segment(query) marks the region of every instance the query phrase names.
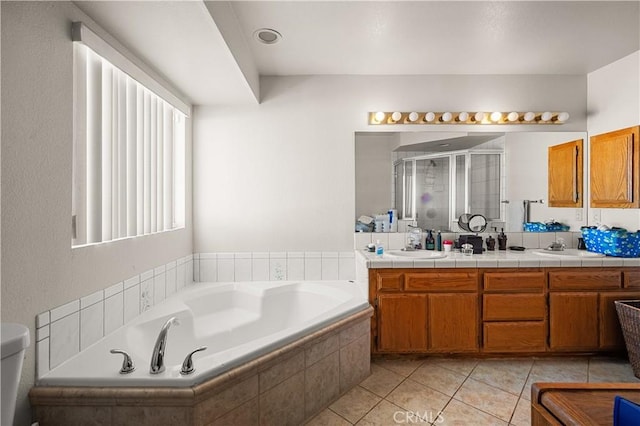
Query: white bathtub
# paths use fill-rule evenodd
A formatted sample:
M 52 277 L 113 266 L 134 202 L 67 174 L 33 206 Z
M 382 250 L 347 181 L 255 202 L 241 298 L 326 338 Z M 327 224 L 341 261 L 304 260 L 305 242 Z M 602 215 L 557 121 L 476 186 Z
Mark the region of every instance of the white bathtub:
M 299 339 L 332 323 L 366 309 L 369 305 L 357 284 L 345 281 L 309 282 L 200 283 L 171 297 L 50 371 L 39 379 L 37 385 L 45 386 L 156 386 L 189 387 L 203 382 L 224 372 Z M 165 357 L 165 372 L 154 375 L 149 373 L 152 350 L 161 327 L 172 316 L 178 317 L 180 324 L 169 329 Z M 179 373 L 185 356 L 199 346 L 208 346 L 207 350 L 193 355 L 195 372 L 185 377 Z M 123 356 L 109 353 L 110 349 L 123 349 L 132 356 L 136 370 L 129 374 L 119 374 Z

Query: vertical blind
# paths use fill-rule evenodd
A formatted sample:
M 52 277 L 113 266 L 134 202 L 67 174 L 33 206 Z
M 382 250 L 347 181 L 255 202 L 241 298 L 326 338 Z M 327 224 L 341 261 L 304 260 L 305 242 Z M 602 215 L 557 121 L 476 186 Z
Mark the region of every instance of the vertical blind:
M 74 234 L 72 242 L 73 246 L 97 243 L 174 229 L 184 225 L 185 115 L 180 111 L 83 44 L 74 44 L 74 58 L 76 62 L 75 93 L 76 134 L 74 148 Z

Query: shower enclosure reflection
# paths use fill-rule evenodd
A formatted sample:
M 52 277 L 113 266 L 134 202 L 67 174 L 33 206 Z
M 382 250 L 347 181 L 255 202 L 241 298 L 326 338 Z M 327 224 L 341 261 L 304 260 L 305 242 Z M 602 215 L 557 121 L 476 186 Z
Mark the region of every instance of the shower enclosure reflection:
M 503 197 L 502 150 L 488 149 L 477 149 L 419 155 L 404 156 L 400 153 L 393 153 L 399 158 L 394 163 L 394 204 L 402 219 L 416 220 L 418 227 L 423 229 L 450 230 L 459 216 L 465 213 L 481 214 L 491 221 L 504 221 L 500 202 Z

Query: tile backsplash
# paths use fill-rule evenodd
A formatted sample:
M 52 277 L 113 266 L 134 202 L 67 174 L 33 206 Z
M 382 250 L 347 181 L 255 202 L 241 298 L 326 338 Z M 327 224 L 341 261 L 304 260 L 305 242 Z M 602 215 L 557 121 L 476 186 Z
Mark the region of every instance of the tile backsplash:
M 545 248 L 559 239 L 562 239 L 567 248 L 577 248 L 578 240 L 581 236 L 581 232 L 505 232 L 507 239 L 507 246 L 523 246 L 530 249 L 541 248 Z M 395 233 L 366 233 L 356 232 L 354 235 L 354 250 L 361 250 L 365 248 L 367 244 L 376 242 L 376 240 L 380 240 L 381 245 L 388 250 L 397 250 L 405 247 L 407 239 L 409 234 L 401 232 Z M 460 234 L 470 234 L 469 232 L 457 233 L 446 232 L 442 234 L 442 240 L 455 240 Z M 484 240 L 491 234 L 495 239 L 497 232 L 485 232 L 479 234 Z M 422 234 L 422 243 L 424 248 L 425 233 Z
M 353 280 L 355 276 L 355 255 L 354 251 L 342 252 L 333 251 L 329 252 L 254 252 L 232 253 L 201 253 L 193 255 L 194 267 L 194 281 L 201 282 L 230 282 L 253 281 L 302 280 Z
M 189 255 L 112 285 L 104 289 L 39 314 L 36 318 L 36 375 L 40 377 L 72 356 L 85 349 L 106 335 L 117 329 L 157 303 L 193 282 L 193 256 Z

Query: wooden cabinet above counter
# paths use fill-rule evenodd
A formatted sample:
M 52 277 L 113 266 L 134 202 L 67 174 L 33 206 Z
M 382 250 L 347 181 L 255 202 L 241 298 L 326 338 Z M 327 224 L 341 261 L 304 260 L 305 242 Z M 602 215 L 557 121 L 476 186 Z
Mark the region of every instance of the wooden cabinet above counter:
M 369 299 L 375 310 L 372 320 L 372 353 L 483 353 L 536 354 L 560 352 L 613 352 L 625 350 L 614 305 L 615 300 L 640 299 L 640 267 L 565 268 L 499 268 L 369 269 Z
M 628 128 L 590 137 L 590 181 L 591 207 L 598 208 L 640 208 L 640 126 Z

